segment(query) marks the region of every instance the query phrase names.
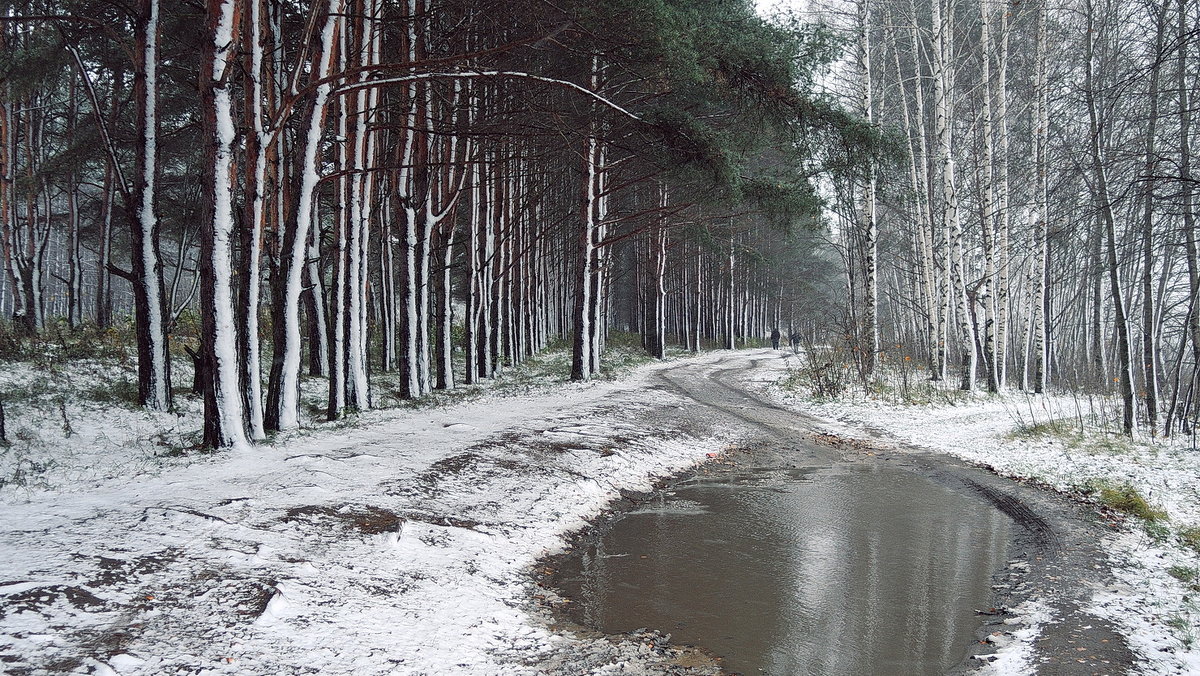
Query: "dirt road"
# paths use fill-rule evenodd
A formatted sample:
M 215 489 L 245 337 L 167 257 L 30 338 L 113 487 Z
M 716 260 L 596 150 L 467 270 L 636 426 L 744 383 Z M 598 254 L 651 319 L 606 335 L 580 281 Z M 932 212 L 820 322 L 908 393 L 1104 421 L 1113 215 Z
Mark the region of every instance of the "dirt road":
M 1085 612 L 1096 587 L 1109 580 L 1105 553 L 1097 547 L 1108 526 L 1089 508 L 1063 496 L 1015 482 L 947 456 L 897 444 L 864 430 L 856 441 L 845 434 L 828 435 L 826 422 L 788 409 L 771 397 L 766 386 L 775 380 L 784 353 L 771 350 L 733 354 L 711 365 L 685 364 L 658 372 L 652 382 L 658 387 L 692 400 L 687 414 L 709 420 L 721 415 L 743 427 L 757 442 L 750 445 L 778 454 L 781 448 L 798 461 L 839 459 L 883 463 L 905 468 L 950 487 L 980 497 L 1008 516 L 1014 527 L 1010 551 L 1011 567 L 996 574 L 994 608 L 1015 608 L 1028 601 L 1037 601 L 1050 609 L 1052 619 L 1043 622 L 1031 656 L 1039 674 L 1123 674 L 1135 660 L 1122 637 L 1106 621 Z M 980 615 L 979 641 L 1014 630 L 1010 614 Z M 969 652 L 985 659 L 967 658 L 956 671 L 966 673 L 987 665 L 986 655 L 996 649 L 992 643 L 982 643 Z

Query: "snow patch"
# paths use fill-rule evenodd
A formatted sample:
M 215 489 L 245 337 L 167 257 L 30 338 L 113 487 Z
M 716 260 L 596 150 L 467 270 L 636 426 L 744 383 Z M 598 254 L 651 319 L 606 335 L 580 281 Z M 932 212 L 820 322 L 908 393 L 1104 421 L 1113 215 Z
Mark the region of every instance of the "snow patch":
M 1039 599 L 1030 599 L 1009 610 L 1015 616 L 1005 620 L 1006 625 L 1020 626 L 1011 632 L 989 637 L 988 642 L 998 647 L 995 653 L 974 657 L 987 663 L 973 673 L 977 676 L 1024 676 L 1036 673 L 1034 658 L 1034 644 L 1040 635 L 1043 625 L 1054 620 L 1053 610 Z

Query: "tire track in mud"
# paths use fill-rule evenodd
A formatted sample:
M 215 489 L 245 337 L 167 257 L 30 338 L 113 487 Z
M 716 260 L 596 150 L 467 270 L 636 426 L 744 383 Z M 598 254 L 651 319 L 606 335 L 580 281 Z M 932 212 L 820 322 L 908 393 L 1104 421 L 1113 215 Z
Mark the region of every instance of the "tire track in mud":
M 741 367 L 722 368 L 694 374 L 677 372 L 694 369 L 699 371 L 709 365 L 688 365 L 660 372 L 655 376 L 665 384 L 663 388 L 685 397 L 698 404 L 721 412 L 760 431 L 766 431 L 776 435 L 804 435 L 812 432 L 812 426 L 820 421 L 815 418 L 793 411 L 747 390 L 729 385 L 723 375 L 744 373 L 746 369 Z M 700 382 L 689 382 L 690 374 L 704 379 Z M 752 360 L 751 367 L 757 366 L 762 360 Z M 810 445 L 806 445 L 806 450 L 814 450 Z M 715 364 L 727 361 L 725 357 Z M 720 392 L 714 393 L 713 387 Z
M 957 473 L 954 477 L 976 491 L 998 509 L 1010 517 L 1014 523 L 1029 533 L 1040 551 L 1044 553 L 1056 552 L 1060 546 L 1060 537 L 1046 520 L 1036 513 L 1024 502 L 1008 493 L 991 486 L 986 485 Z

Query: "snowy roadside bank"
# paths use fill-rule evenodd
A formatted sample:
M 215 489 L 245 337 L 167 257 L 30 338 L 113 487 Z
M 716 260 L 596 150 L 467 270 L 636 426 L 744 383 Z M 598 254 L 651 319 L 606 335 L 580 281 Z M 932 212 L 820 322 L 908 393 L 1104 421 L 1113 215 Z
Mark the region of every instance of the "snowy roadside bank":
M 532 395 L 484 398 L 444 408 L 373 413 L 369 426 L 328 430 L 239 453 L 181 460 L 131 478 L 93 474 L 74 482 L 59 474 L 54 490 L 26 490 L 0 507 L 0 661 L 13 673 L 246 673 L 399 674 L 643 673 L 647 666 L 670 658 L 633 639 L 623 643 L 554 633 L 533 606 L 529 567 L 624 490 L 648 490 L 655 478 L 693 465 L 719 449 L 725 433 L 675 416 L 681 397 L 642 386 L 648 374 L 669 364 L 645 366 L 623 381 L 566 385 Z M 714 361 L 720 356 L 704 355 L 687 363 Z
M 1018 392 L 949 397 L 937 404 L 907 405 L 858 396 L 822 401 L 813 400 L 804 387 L 787 387 L 783 381 L 794 377 L 798 358 L 779 359 L 773 384 L 765 389 L 791 408 L 831 421 L 831 427 L 850 435 L 865 429 L 990 468 L 998 474 L 1087 499 L 1103 488 L 1130 487 L 1170 518 L 1146 521 L 1111 510 L 1105 513 L 1114 529 L 1104 542 L 1116 579 L 1106 587 L 1096 589 L 1089 612 L 1116 623 L 1141 658 L 1140 674 L 1200 674 L 1200 553 L 1193 538 L 1200 523 L 1200 453 L 1181 443 L 1129 443 L 1113 435 L 1077 431 L 1073 422 L 1088 413 L 1090 404 L 1066 395 L 1033 396 Z

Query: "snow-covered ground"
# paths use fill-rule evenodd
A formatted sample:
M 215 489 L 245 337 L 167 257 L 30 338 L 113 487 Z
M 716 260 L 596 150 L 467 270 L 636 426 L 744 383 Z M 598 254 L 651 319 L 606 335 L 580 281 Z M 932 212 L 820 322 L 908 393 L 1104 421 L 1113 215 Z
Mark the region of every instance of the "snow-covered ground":
M 1092 414 L 1115 410 L 1114 401 L 1065 394 L 1032 395 L 1020 392 L 923 397 L 939 402 L 916 405 L 849 392 L 835 399 L 814 398 L 806 384 L 799 356 L 779 361 L 775 394 L 788 405 L 806 413 L 842 423 L 847 435 L 862 430 L 882 432 L 901 441 L 956 456 L 992 469 L 1000 475 L 1038 482 L 1052 489 L 1090 499 L 1097 485 L 1131 486 L 1154 507 L 1164 510 L 1170 519 L 1152 523 L 1114 513 L 1108 517 L 1121 525 L 1105 542 L 1117 580 L 1107 588 L 1097 589 L 1090 611 L 1117 624 L 1141 659 L 1140 674 L 1200 674 L 1200 551 L 1186 541 L 1189 530 L 1194 537 L 1200 524 L 1200 453 L 1187 439 L 1128 442 L 1096 421 Z M 1032 612 L 1031 622 L 1036 625 L 1044 619 Z M 1013 665 L 1030 659 L 1013 656 Z
M 560 601 L 537 585 L 533 566 L 625 489 L 646 490 L 655 478 L 691 466 L 735 440 L 736 430 L 691 424 L 672 413 L 687 402 L 646 382 L 671 363 L 644 366 L 621 380 L 568 384 L 518 372 L 436 407 L 372 411 L 344 423 L 321 424 L 248 451 L 206 455 L 194 452 L 196 401 L 182 398 L 181 414 L 148 414 L 129 404 L 129 385 L 111 375 L 112 364 L 84 362 L 54 369 L 24 365 L 0 373 L 8 407 L 11 445 L 0 456 L 0 673 L 413 674 L 601 674 L 690 673 L 653 635 L 609 639 L 559 630 L 541 603 Z M 1178 578 L 1199 568 L 1197 554 L 1180 543 L 1177 535 L 1200 522 L 1200 459 L 1190 448 L 1067 433 L 1030 434 L 1035 423 L 1079 418 L 1088 409 L 1066 396 L 946 397 L 941 405 L 908 406 L 861 398 L 815 403 L 803 389 L 773 385 L 789 378 L 788 359 L 757 360 L 763 364 L 751 378 L 790 406 L 830 420 L 831 430 L 854 437 L 875 430 L 1065 491 L 1077 491 L 1094 479 L 1130 484 L 1171 516 L 1166 526 L 1145 526 L 1131 517 L 1107 542 L 1118 580 L 1095 591 L 1091 611 L 1120 625 L 1143 659 L 1144 674 L 1198 673 L 1196 587 Z M 1051 620 L 1048 607 L 1034 601 L 1020 608 L 1012 639 L 981 674 L 1029 673 L 1035 666 L 1038 627 Z M 688 361 L 729 366 L 730 352 L 717 352 Z M 319 382 L 312 381 L 309 402 L 319 401 Z M 770 351 L 746 351 L 747 362 Z
M 718 431 L 678 428 L 659 412 L 676 404 L 674 395 L 642 387 L 647 374 L 670 365 L 650 365 L 619 381 L 529 386 L 527 394 L 477 392 L 474 399 L 445 407 L 371 412 L 342 427 L 335 425 L 245 451 L 219 454 L 176 453 L 187 443 L 160 443 L 162 435 L 179 440 L 181 423 L 116 405 L 61 402 L 70 436 L 53 424 L 56 406 L 8 407 L 14 445 L 4 453 L 6 485 L 0 495 L 0 673 L 413 674 L 636 673 L 662 656 L 652 640 L 584 638 L 551 629 L 549 615 L 532 605 L 538 590 L 528 575 L 537 559 L 564 546 L 563 534 L 584 524 L 624 489 L 648 490 L 654 478 L 690 466 L 721 450 Z M 6 383 L 38 380 L 11 369 Z M 42 412 L 40 429 L 27 425 L 36 409 Z

